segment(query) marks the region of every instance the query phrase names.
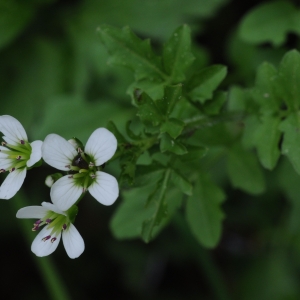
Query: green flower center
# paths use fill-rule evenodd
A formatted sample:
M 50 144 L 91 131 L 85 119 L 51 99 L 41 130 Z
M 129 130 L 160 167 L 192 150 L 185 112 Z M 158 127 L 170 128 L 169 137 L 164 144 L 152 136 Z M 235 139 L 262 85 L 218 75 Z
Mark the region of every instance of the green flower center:
M 10 165 L 10 171 L 15 171 L 13 170 L 18 169 L 26 167 L 27 162 L 30 158 L 32 150 L 32 148 L 28 141 L 21 140 L 19 145 L 15 145 L 7 144 L 6 142 L 2 142 L 2 146 L 6 149 L 5 150 L 1 150 L 1 154 L 2 152 L 8 156 L 6 158 L 10 160 L 11 164 Z M 4 172 L 7 170 L 2 170 L 0 171 Z
M 77 185 L 82 187 L 84 191 L 93 183 L 96 177 L 96 173 L 98 170 L 92 158 L 81 150 L 79 148 L 79 154 L 73 159 L 72 164 L 70 167 L 70 172 L 69 170 L 70 177 L 74 178 L 75 182 Z

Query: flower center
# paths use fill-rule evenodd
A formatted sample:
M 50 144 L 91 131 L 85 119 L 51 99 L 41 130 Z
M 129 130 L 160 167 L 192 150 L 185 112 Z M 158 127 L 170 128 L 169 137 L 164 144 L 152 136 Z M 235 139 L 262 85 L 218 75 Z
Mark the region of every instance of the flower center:
M 52 244 L 57 238 L 57 236 L 62 232 L 60 231 L 66 230 L 71 222 L 67 216 L 53 212 L 54 211 L 49 211 L 46 215 L 46 216 L 40 219 L 35 222 L 32 229 L 33 231 L 37 231 L 41 226 L 45 225 L 48 229 L 52 229 L 49 235 L 46 236 L 41 239 L 45 242 L 48 240 L 50 240 Z
M 20 143 L 16 145 L 9 144 L 5 142 L 2 142 L 2 146 L 0 148 L 0 152 L 6 155 L 5 157 L 10 163 L 8 170 L 11 172 L 15 170 L 15 169 L 19 169 L 25 167 L 26 167 L 27 162 L 30 158 L 30 157 L 32 150 L 31 146 L 27 141 L 21 140 L 20 139 Z M 3 172 L 8 171 L 1 168 L 0 172 Z
M 91 158 L 79 148 L 78 151 L 79 152 L 77 156 L 73 159 L 72 164 L 70 167 L 69 175 L 70 178 L 74 178 L 76 184 L 83 187 L 83 191 L 86 191 L 89 186 L 91 185 L 94 180 L 96 176 L 97 167 L 95 165 Z

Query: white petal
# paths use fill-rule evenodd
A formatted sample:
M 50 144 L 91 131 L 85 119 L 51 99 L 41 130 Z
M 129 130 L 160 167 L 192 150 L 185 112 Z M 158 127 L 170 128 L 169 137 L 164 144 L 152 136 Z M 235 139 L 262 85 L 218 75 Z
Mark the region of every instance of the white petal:
M 5 154 L 1 155 L 1 152 L 0 155 L 0 169 L 7 170 L 11 169 L 12 166 L 15 161 L 15 160 L 7 158 L 6 159 L 7 155 Z
M 119 193 L 119 189 L 117 180 L 114 177 L 109 174 L 103 172 L 97 171 L 96 174 L 96 179 L 93 183 L 88 189 L 92 196 L 99 202 L 104 205 L 112 205 L 118 197 Z
M 42 202 L 42 204 L 41 205 L 46 209 L 62 215 L 65 215 L 66 217 L 66 213 L 56 207 L 57 206 L 53 204 L 48 202 Z
M 6 140 L 10 143 L 16 144 L 20 144 L 21 139 L 22 140 L 27 141 L 27 135 L 23 127 L 19 121 L 11 116 L 7 115 L 3 115 L 1 116 L 0 117 L 0 130 L 4 135 L 4 136 L 8 138 L 4 140 Z
M 77 230 L 75 226 L 71 223 L 68 228 L 62 233 L 62 238 L 65 249 L 69 257 L 73 259 L 79 257 L 82 253 L 84 251 L 85 247 L 84 241 L 80 234 Z
M 27 166 L 30 167 L 32 166 L 40 160 L 42 156 L 41 148 L 43 143 L 43 142 L 38 140 L 36 141 L 35 141 L 30 144 L 32 148 L 32 152 L 31 153 L 30 158 L 27 162 Z
M 75 182 L 73 178 L 69 178 L 69 174 L 61 178 L 54 183 L 51 188 L 50 192 L 50 196 L 52 201 L 59 209 L 63 211 L 67 211 L 79 198 L 83 192 L 83 188 L 75 184 Z
M 43 238 L 51 234 L 52 228 L 48 229 L 47 227 L 44 227 L 39 233 L 34 240 L 31 246 L 31 251 L 35 254 L 40 257 L 43 257 L 49 255 L 55 251 L 59 243 L 61 236 L 61 232 L 57 237 L 56 235 L 56 239 L 52 244 L 51 239 L 51 238 L 43 242 Z
M 54 167 L 60 170 L 66 171 L 70 170 L 66 166 L 71 164 L 73 159 L 78 155 L 77 151 L 72 145 L 59 135 L 55 134 L 49 134 L 45 139 L 42 148 L 42 156 L 46 163 L 53 167 Z
M 114 154 L 117 148 L 117 141 L 115 137 L 111 132 L 104 128 L 97 128 L 92 134 L 89 138 L 86 144 L 85 148 L 85 152 L 93 158 L 94 158 L 96 166 L 100 166 L 101 165 L 110 159 Z
M 16 215 L 17 218 L 34 218 L 38 219 L 42 218 L 47 214 L 48 210 L 47 208 L 40 206 L 29 206 L 19 209 Z
M 9 199 L 13 197 L 18 191 L 21 187 L 23 183 L 26 176 L 26 172 L 27 170 L 28 169 L 24 168 L 22 169 L 18 169 L 8 174 L 8 175 L 5 179 L 0 188 L 0 199 Z

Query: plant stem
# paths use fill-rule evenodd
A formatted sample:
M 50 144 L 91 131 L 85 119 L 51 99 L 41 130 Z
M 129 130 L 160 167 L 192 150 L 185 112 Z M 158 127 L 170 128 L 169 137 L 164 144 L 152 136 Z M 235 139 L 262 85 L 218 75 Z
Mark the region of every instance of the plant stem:
M 182 216 L 178 213 L 175 217 L 173 223 L 177 229 L 177 230 L 181 236 L 182 242 L 187 245 L 189 245 L 191 251 L 195 257 L 196 260 L 205 274 L 211 288 L 212 294 L 214 295 L 214 299 L 219 300 L 231 300 L 225 283 L 223 280 L 222 275 L 220 271 L 214 262 L 214 261 L 208 250 L 204 249 L 195 239 L 191 234 L 189 229 L 185 221 Z

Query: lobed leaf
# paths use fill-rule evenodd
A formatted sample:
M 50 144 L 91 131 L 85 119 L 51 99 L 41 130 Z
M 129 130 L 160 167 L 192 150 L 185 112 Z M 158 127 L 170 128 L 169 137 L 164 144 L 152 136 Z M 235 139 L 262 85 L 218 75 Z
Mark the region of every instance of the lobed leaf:
M 163 51 L 162 60 L 163 58 L 163 65 L 166 72 L 170 77 L 169 82 L 176 83 L 185 80 L 185 72 L 187 68 L 191 65 L 195 58 L 191 52 L 191 47 L 190 28 L 186 25 L 182 25 L 173 33 L 171 37 L 164 46 Z
M 225 200 L 225 195 L 221 189 L 217 186 L 204 174 L 200 174 L 194 188 L 194 194 L 187 200 L 186 209 L 186 218 L 192 232 L 196 238 L 204 247 L 211 248 L 215 247 L 220 239 L 222 227 L 221 225 L 224 215 L 220 207 L 221 203 Z

